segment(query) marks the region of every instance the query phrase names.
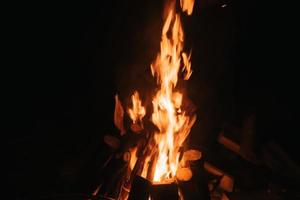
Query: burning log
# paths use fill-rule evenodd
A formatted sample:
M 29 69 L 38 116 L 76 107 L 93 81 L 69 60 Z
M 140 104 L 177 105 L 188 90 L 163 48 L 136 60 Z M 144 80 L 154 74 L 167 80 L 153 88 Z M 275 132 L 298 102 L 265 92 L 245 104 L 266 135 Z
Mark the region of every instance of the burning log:
M 150 198 L 153 200 L 165 200 L 169 199 L 173 200 L 177 200 L 179 199 L 178 188 L 178 184 L 174 182 L 167 183 L 161 184 L 153 184 L 149 181 L 147 179 L 143 178 L 140 176 L 135 176 L 134 180 L 133 180 L 129 195 L 128 200 L 147 200 Z
M 150 194 L 151 182 L 146 179 L 142 178 L 142 177 L 137 175 L 137 176 L 134 177 L 131 187 L 129 195 L 128 200 L 148 200 Z
M 130 150 L 125 153 L 124 154 L 124 158 L 122 158 L 128 162 L 127 169 L 126 173 L 123 179 L 121 184 L 122 186 L 119 195 L 119 199 L 127 199 L 123 196 L 128 196 L 129 191 L 131 191 L 132 185 L 137 183 L 133 183 L 134 181 L 138 181 L 138 182 L 142 181 L 138 178 L 142 173 L 145 163 L 146 157 L 150 154 L 149 143 L 151 139 L 151 137 L 145 137 L 149 134 L 144 131 L 143 133 L 139 134 L 140 141 L 137 145 L 137 146 L 133 147 L 133 150 Z
M 179 199 L 178 192 L 178 186 L 174 181 L 173 183 L 167 184 L 156 184 L 152 185 L 151 192 L 151 198 L 154 200 L 166 200 L 168 199 L 177 200 Z
M 147 174 L 147 179 L 152 180 L 153 180 L 154 176 L 155 168 L 157 162 L 158 152 L 154 152 L 152 156 L 151 157 L 152 159 L 150 160 L 148 169 Z

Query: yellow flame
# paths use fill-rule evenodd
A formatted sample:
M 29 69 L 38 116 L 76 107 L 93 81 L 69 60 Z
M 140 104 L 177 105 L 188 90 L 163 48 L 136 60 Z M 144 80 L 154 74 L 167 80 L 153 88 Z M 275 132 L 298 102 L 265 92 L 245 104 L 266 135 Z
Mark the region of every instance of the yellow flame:
M 133 122 L 134 123 L 135 123 L 139 120 L 143 120 L 141 119 L 145 116 L 146 112 L 145 108 L 143 107 L 140 99 L 139 94 L 136 90 L 133 95 L 131 97 L 132 102 L 133 106 L 133 107 L 128 109 L 128 113 Z
M 152 101 L 153 106 L 152 121 L 158 128 L 159 132 L 155 133 L 154 137 L 158 148 L 158 158 L 155 168 L 153 182 L 166 182 L 175 177 L 179 164 L 179 149 L 188 135 L 192 126 L 195 122 L 196 116 L 190 117 L 181 111 L 182 97 L 182 93 L 174 91 L 178 80 L 178 75 L 180 68 L 186 72 L 184 79 L 188 80 L 192 73 L 190 60 L 191 54 L 188 56 L 183 51 L 183 47 L 184 35 L 179 14 L 176 14 L 174 7 L 171 7 L 162 30 L 162 36 L 160 46 L 160 52 L 151 67 L 152 76 L 156 76 L 159 89 Z M 187 13 L 191 12 L 190 7 Z

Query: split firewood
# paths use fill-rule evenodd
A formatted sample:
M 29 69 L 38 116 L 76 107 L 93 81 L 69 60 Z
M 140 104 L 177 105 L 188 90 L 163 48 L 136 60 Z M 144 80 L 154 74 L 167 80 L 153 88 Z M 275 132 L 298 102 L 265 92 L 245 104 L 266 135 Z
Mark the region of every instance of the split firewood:
M 263 158 L 264 162 L 274 173 L 283 175 L 282 176 L 290 177 L 290 180 L 300 180 L 300 166 L 285 152 L 283 148 L 273 141 L 269 141 L 265 146 L 263 150 Z
M 148 199 L 148 198 L 150 194 L 151 186 L 151 182 L 144 178 L 140 176 L 135 176 L 132 182 L 131 188 L 129 193 L 128 200 L 144 200 Z
M 199 160 L 200 159 L 202 155 L 200 151 L 192 149 L 190 150 L 188 150 L 184 152 L 182 158 L 180 162 L 180 166 L 184 167 L 187 166 L 188 162 L 193 161 Z
M 118 95 L 115 95 L 115 102 L 114 119 L 114 123 L 116 127 L 120 130 L 120 135 L 124 135 L 126 132 L 124 126 L 124 110 L 120 100 L 119 99 Z
M 120 140 L 117 138 L 113 136 L 109 135 L 105 135 L 104 137 L 104 141 L 107 145 L 116 150 L 117 149 L 119 148 L 120 144 Z
M 225 137 L 223 132 L 221 132 L 218 138 L 218 142 L 223 145 L 227 148 L 236 153 L 239 154 L 240 150 L 240 145 L 229 139 L 230 138 Z
M 207 162 L 205 162 L 204 165 L 204 169 L 215 176 L 219 177 L 219 186 L 222 190 L 227 192 L 231 192 L 233 191 L 234 181 L 233 177 L 229 175 L 220 169 Z
M 178 191 L 178 184 L 174 182 L 169 182 L 171 183 L 157 184 L 152 184 L 151 189 L 151 194 L 150 192 L 151 199 L 156 200 L 179 200 Z
M 143 170 L 143 167 L 145 163 L 146 158 L 151 154 L 152 150 L 149 148 L 150 144 L 151 143 L 153 138 L 149 136 L 144 142 L 138 143 L 136 155 L 137 157 L 133 167 L 131 171 L 129 179 L 125 182 L 126 187 L 130 187 L 131 183 L 132 183 L 133 179 L 136 175 L 141 175 Z
M 204 162 L 204 169 L 210 173 L 215 176 L 219 176 L 220 177 L 224 175 L 224 172 L 211 164 L 207 162 Z
M 261 161 L 256 158 L 256 156 L 250 148 L 249 146 L 253 143 L 242 142 L 243 147 L 241 145 L 236 143 L 230 139 L 225 136 L 223 132 L 221 132 L 218 138 L 218 142 L 228 149 L 232 151 L 240 156 L 244 159 L 254 164 L 259 165 L 261 164 Z M 246 137 L 245 135 L 246 139 L 248 136 Z M 243 133 L 246 134 L 248 133 Z M 246 140 L 245 138 L 244 140 Z M 244 147 L 245 146 L 247 147 Z
M 189 181 L 192 177 L 193 173 L 192 175 L 192 172 L 190 168 L 179 168 L 176 173 L 176 178 L 180 181 Z
M 232 192 L 233 190 L 234 183 L 234 179 L 230 176 L 226 174 L 224 174 L 220 181 L 219 186 L 222 190 L 228 192 Z
M 191 149 L 192 150 L 185 151 L 183 155 L 183 159 L 187 160 L 188 161 L 195 161 L 200 159 L 202 154 L 201 153 L 201 152 L 197 150 Z

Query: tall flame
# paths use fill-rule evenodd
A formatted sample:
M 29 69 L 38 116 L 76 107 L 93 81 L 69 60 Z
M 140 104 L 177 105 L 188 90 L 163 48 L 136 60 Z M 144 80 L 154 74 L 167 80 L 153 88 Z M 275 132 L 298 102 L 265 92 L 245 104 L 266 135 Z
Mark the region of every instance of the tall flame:
M 151 65 L 151 72 L 157 81 L 157 90 L 153 97 L 152 101 L 153 111 L 151 116 L 151 121 L 157 128 L 155 132 L 147 131 L 146 144 L 146 148 L 141 144 L 143 155 L 138 159 L 136 154 L 137 148 L 130 149 L 131 155 L 129 165 L 130 171 L 137 165 L 136 169 L 140 168 L 143 170 L 138 174 L 155 183 L 166 183 L 172 181 L 176 178 L 179 180 L 189 180 L 192 176 L 192 172 L 185 163 L 193 159 L 199 159 L 201 155 L 194 152 L 183 154 L 184 159 L 181 159 L 180 150 L 190 131 L 196 120 L 196 115 L 189 113 L 182 108 L 182 105 L 184 100 L 183 93 L 176 88 L 180 73 L 184 80 L 188 80 L 192 75 L 191 64 L 191 53 L 187 53 L 183 51 L 184 45 L 184 34 L 179 13 L 176 12 L 175 5 L 175 0 L 167 6 L 167 16 L 162 29 L 160 47 L 160 51 L 155 60 Z M 127 110 L 132 122 L 131 130 L 136 133 L 141 133 L 144 129 L 142 120 L 146 114 L 145 108 L 142 104 L 139 94 L 136 90 L 131 97 L 132 103 L 132 107 Z M 190 15 L 193 9 L 194 0 L 180 0 L 182 11 Z M 116 96 L 116 105 L 120 105 L 117 113 L 123 115 L 120 103 Z M 118 117 L 115 121 L 118 127 L 123 127 Z
M 155 167 L 153 181 L 156 182 L 165 182 L 175 177 L 179 164 L 179 158 L 180 154 L 179 150 L 189 133 L 192 126 L 196 120 L 196 116 L 190 117 L 186 115 L 186 113 L 181 111 L 182 99 L 182 93 L 174 90 L 177 84 L 180 67 L 185 72 L 184 79 L 188 80 L 192 73 L 190 60 L 191 54 L 187 55 L 183 50 L 184 35 L 179 14 L 175 13 L 175 8 L 171 7 L 170 9 L 162 30 L 162 36 L 160 46 L 160 51 L 155 61 L 151 66 L 152 75 L 156 77 L 159 88 L 152 101 L 153 106 L 152 121 L 158 128 L 160 132 L 156 132 L 154 137 L 158 148 L 158 155 L 157 162 Z M 191 13 L 190 8 L 187 13 Z

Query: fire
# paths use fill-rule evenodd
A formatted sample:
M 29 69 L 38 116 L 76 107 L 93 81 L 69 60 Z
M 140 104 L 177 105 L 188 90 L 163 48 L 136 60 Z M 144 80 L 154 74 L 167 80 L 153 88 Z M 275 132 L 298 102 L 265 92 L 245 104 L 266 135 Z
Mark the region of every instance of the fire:
M 137 153 L 137 148 L 135 147 L 131 149 L 129 149 L 131 157 L 130 158 L 129 164 L 130 170 L 133 170 L 135 164 L 137 160 L 136 151 Z
M 152 100 L 152 113 L 146 117 L 146 110 L 137 91 L 131 96 L 132 103 L 132 107 L 127 110 L 127 112 L 132 121 L 131 130 L 137 133 L 144 133 L 146 142 L 144 147 L 142 142 L 138 148 L 143 147 L 142 151 L 138 149 L 143 155 L 139 158 L 136 157 L 136 148 L 130 150 L 131 156 L 129 163 L 129 169 L 136 172 L 140 170 L 132 170 L 135 168 L 139 168 L 143 169 L 137 174 L 149 180 L 154 184 L 167 183 L 173 182 L 175 179 L 186 181 L 192 177 L 192 172 L 187 163 L 191 160 L 195 160 L 201 158 L 201 153 L 197 151 L 190 151 L 182 155 L 181 148 L 196 120 L 196 115 L 188 112 L 182 106 L 185 99 L 182 92 L 176 88 L 178 81 L 181 76 L 184 80 L 188 80 L 192 76 L 191 61 L 191 52 L 187 53 L 183 51 L 184 47 L 184 34 L 180 16 L 175 7 L 176 5 L 173 0 L 167 7 L 167 16 L 162 29 L 160 47 L 160 51 L 152 64 L 150 65 L 152 76 L 156 78 L 157 84 L 157 89 L 154 94 Z M 180 3 L 183 11 L 190 15 L 193 9 L 194 0 L 181 0 Z M 155 131 L 147 130 L 147 127 L 143 127 L 143 118 L 150 120 L 157 128 Z M 119 119 L 116 119 L 117 124 L 122 127 Z M 120 104 L 116 96 L 116 106 Z M 120 107 L 117 111 L 122 114 Z
M 175 9 L 173 6 L 169 11 L 168 15 L 162 30 L 162 37 L 160 45 L 160 51 L 155 61 L 151 66 L 152 75 L 156 77 L 159 88 L 152 101 L 153 106 L 152 121 L 158 128 L 159 132 L 155 133 L 155 141 L 158 147 L 158 156 L 155 168 L 153 182 L 166 182 L 171 179 L 174 179 L 179 166 L 179 158 L 180 154 L 179 150 L 189 133 L 191 128 L 194 123 L 196 118 L 195 116 L 191 117 L 181 110 L 182 101 L 183 97 L 181 92 L 175 90 L 180 69 L 185 72 L 184 79 L 188 80 L 192 73 L 190 59 L 192 54 L 187 55 L 183 50 L 184 35 L 179 14 L 175 13 Z M 189 15 L 191 13 L 194 3 L 191 1 L 186 1 L 182 3 L 184 12 L 186 8 Z M 187 4 L 191 5 L 187 8 Z
M 137 122 L 142 120 L 146 113 L 145 109 L 142 105 L 141 101 L 139 97 L 139 94 L 136 90 L 132 96 L 131 96 L 133 107 L 129 109 L 128 108 L 128 113 L 133 122 L 133 123 L 137 123 Z
M 194 0 L 180 0 L 180 4 L 183 11 L 186 11 L 188 15 L 191 15 L 193 10 L 194 2 Z

